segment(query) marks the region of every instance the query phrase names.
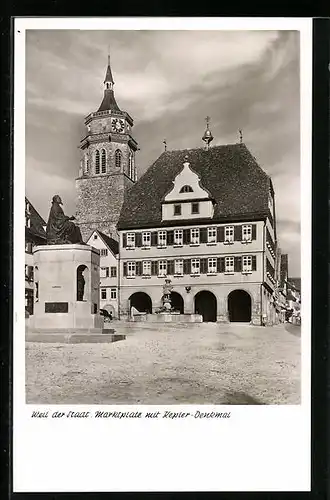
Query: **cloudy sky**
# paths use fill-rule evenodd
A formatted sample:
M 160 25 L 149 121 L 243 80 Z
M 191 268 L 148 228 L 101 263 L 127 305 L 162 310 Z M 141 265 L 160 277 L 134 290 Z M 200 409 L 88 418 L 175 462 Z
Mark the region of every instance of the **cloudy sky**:
M 211 116 L 210 127 L 214 137 L 213 145 L 239 142 L 238 129 L 243 130 L 243 140 L 261 166 L 271 177 L 275 186 L 278 235 L 282 251 L 289 253 L 289 275 L 300 276 L 300 225 L 299 54 L 299 33 L 292 31 L 89 31 L 69 30 L 29 31 L 26 35 L 26 193 L 31 202 L 47 221 L 51 197 L 58 192 L 63 198 L 65 211 L 69 216 L 75 212 L 75 179 L 78 174 L 80 160 L 79 141 L 84 135 L 84 117 L 99 107 L 103 94 L 103 83 L 107 62 L 108 47 L 110 47 L 112 70 L 115 82 L 115 96 L 120 108 L 128 111 L 135 121 L 133 133 L 141 148 L 137 156 L 138 171 L 141 175 L 163 151 L 165 137 L 169 149 L 203 147 L 201 139 L 205 128 L 205 116 Z

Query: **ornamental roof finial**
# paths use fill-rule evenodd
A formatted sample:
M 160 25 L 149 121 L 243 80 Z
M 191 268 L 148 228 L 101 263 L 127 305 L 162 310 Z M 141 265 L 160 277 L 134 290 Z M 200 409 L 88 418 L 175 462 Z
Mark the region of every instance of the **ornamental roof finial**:
M 202 139 L 206 144 L 206 150 L 208 150 L 210 146 L 209 146 L 211 141 L 213 140 L 213 137 L 211 132 L 209 128 L 210 117 L 208 115 L 205 119 L 206 123 L 206 129 L 202 138 Z

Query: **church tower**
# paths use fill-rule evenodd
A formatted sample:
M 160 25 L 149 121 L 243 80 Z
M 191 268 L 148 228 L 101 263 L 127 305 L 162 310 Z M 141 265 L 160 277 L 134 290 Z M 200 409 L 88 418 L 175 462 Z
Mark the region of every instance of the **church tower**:
M 110 63 L 110 55 L 108 61 L 104 83 L 104 97 L 98 110 L 89 114 L 85 119 L 86 134 L 80 144 L 82 155 L 79 176 L 76 180 L 77 209 L 76 216 L 84 241 L 88 239 L 93 230 L 99 230 L 117 240 L 117 234 L 116 227 L 126 192 L 137 179 L 137 172 L 135 162 L 135 154 L 139 146 L 132 136 L 133 119 L 128 113 L 119 108 L 114 95 L 114 83 Z

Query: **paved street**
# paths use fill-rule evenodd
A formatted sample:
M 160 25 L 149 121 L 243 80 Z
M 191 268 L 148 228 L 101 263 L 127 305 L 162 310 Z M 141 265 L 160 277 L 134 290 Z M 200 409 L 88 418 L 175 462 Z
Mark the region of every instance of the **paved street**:
M 219 325 L 214 323 L 164 326 L 159 332 L 154 325 L 135 324 L 130 330 L 126 340 L 110 344 L 58 344 L 26 343 L 26 387 L 27 403 L 54 404 L 244 404 L 300 404 L 300 337 L 281 326 L 263 328 L 246 325 Z M 119 333 L 124 324 L 114 324 Z

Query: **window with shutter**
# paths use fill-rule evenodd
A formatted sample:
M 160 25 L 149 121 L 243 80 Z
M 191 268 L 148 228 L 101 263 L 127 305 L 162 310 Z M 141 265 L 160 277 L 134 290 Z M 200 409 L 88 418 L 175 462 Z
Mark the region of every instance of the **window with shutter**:
M 217 230 L 217 241 L 219 242 L 223 242 L 224 240 L 224 227 L 218 227 Z
M 243 256 L 242 257 L 242 272 L 248 272 L 252 271 L 252 256 L 250 255 L 245 255 Z
M 234 272 L 235 268 L 234 265 L 234 261 L 235 261 L 234 257 L 228 256 L 229 257 L 225 257 L 225 272 L 228 273 Z
M 191 263 L 190 259 L 184 259 L 183 264 L 183 270 L 184 274 L 190 274 L 191 270 Z
M 127 233 L 127 247 L 130 248 L 134 248 L 135 246 L 135 233 Z
M 216 243 L 217 241 L 217 228 L 215 227 L 210 227 L 208 228 L 207 229 L 207 243 Z
M 242 226 L 238 225 L 239 226 L 234 226 L 234 240 L 237 241 L 241 241 L 242 239 Z
M 131 277 L 135 277 L 136 273 L 136 262 L 132 261 L 128 262 L 127 263 L 127 276 Z
M 151 273 L 153 276 L 157 275 L 158 271 L 158 261 L 152 261 L 151 264 Z
M 167 244 L 169 245 L 173 245 L 174 241 L 174 232 L 175 231 L 171 230 L 167 232 Z
M 216 274 L 217 270 L 217 260 L 221 261 L 219 260 L 221 259 L 213 258 L 209 258 L 208 261 L 208 267 L 207 272 L 210 274 Z M 220 272 L 220 268 L 219 271 L 217 272 Z
M 174 274 L 178 275 L 182 275 L 184 272 L 184 267 L 183 269 L 184 264 L 182 259 L 178 259 L 174 261 L 176 262 L 175 263 Z
M 200 274 L 200 259 L 191 259 L 191 274 Z
M 136 247 L 141 247 L 142 245 L 142 234 L 140 233 L 135 233 L 135 243 Z
M 158 276 L 166 276 L 167 272 L 167 261 L 163 260 L 158 262 Z
M 153 246 L 157 246 L 158 236 L 156 231 L 151 233 L 151 245 Z
M 123 248 L 126 248 L 127 246 L 127 236 L 125 232 L 123 235 Z
M 173 275 L 174 273 L 174 262 L 173 260 L 169 260 L 167 263 L 167 274 L 169 275 Z
M 150 247 L 151 245 L 151 233 L 149 232 L 143 232 L 142 235 L 142 246 L 146 247 Z
M 251 241 L 252 239 L 252 225 L 243 225 L 242 228 L 242 240 L 245 241 Z
M 158 232 L 158 246 L 162 247 L 166 247 L 167 243 L 167 232 L 163 230 L 159 231 Z
M 176 229 L 178 230 L 174 230 L 174 245 L 178 245 L 179 246 L 183 245 L 183 230 L 181 229 Z
M 143 261 L 143 265 L 142 274 L 146 276 L 152 275 L 151 274 L 151 261 Z
M 242 261 L 241 257 L 235 257 L 234 264 L 234 271 L 236 272 L 240 272 L 242 269 Z
M 190 229 L 184 229 L 183 232 L 183 244 L 190 244 Z
M 200 242 L 203 243 L 207 243 L 208 240 L 207 235 L 207 228 L 201 228 L 200 231 Z
M 191 244 L 195 245 L 199 245 L 200 241 L 200 233 L 199 228 L 195 228 L 191 229 L 190 240 L 191 238 Z
M 207 259 L 206 258 L 202 258 L 201 260 L 200 258 L 200 271 L 202 274 L 206 274 L 208 271 Z
M 234 226 L 225 226 L 224 231 L 225 229 L 225 242 L 230 243 L 232 243 L 234 240 Z

